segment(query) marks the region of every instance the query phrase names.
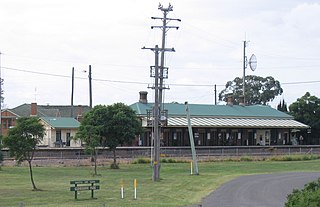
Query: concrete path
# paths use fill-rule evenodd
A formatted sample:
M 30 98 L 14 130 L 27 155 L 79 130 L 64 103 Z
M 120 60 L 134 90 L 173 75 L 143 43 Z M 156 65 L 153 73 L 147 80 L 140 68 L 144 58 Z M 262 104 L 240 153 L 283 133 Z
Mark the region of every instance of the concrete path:
M 320 173 L 309 173 L 300 172 L 296 173 L 286 173 L 264 174 L 243 176 L 224 184 L 215 191 L 205 198 L 203 199 L 202 204 L 196 206 L 209 207 L 283 207 L 287 199 L 287 195 L 291 193 L 295 189 L 299 189 L 303 188 L 305 184 L 316 180 L 320 177 Z

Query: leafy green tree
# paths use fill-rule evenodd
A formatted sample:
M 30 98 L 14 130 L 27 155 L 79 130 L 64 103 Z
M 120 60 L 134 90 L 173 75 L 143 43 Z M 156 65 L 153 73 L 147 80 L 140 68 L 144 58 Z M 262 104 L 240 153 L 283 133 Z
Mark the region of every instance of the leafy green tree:
M 109 147 L 110 150 L 113 151 L 113 157 L 114 163 L 110 166 L 113 168 L 118 168 L 118 165 L 116 161 L 116 147 L 122 144 L 130 142 L 135 136 L 142 132 L 142 128 L 141 123 L 138 119 L 134 111 L 128 106 L 122 103 L 117 103 L 108 106 L 100 105 L 96 106 L 84 116 L 77 134 L 76 137 L 80 139 L 85 143 L 86 149 L 90 151 L 94 156 L 96 161 L 97 147 Z
M 98 127 L 94 126 L 89 123 L 88 123 L 80 126 L 78 133 L 77 131 L 76 139 L 79 138 L 85 143 L 85 149 L 86 153 L 91 155 L 91 158 L 94 163 L 94 175 L 98 175 L 97 172 L 97 160 L 98 148 L 96 148 L 101 146 L 100 139 L 101 141 L 101 137 L 99 135 Z
M 4 146 L 9 147 L 10 155 L 15 157 L 15 158 L 19 164 L 24 161 L 28 162 L 31 181 L 34 190 L 38 190 L 35 184 L 33 177 L 32 165 L 32 161 L 34 157 L 34 153 L 36 149 L 37 144 L 41 143 L 43 139 L 45 132 L 44 126 L 40 123 L 38 118 L 34 117 L 24 117 L 18 119 L 16 127 L 9 129 L 8 135 L 4 139 Z
M 290 114 L 297 120 L 308 125 L 312 128 L 312 131 L 311 136 L 315 137 L 319 137 L 320 133 L 320 99 L 317 97 L 312 95 L 308 92 L 306 92 L 306 94 L 300 98 L 298 98 L 296 102 L 292 103 L 289 107 Z
M 281 87 L 280 82 L 274 79 L 273 77 L 269 76 L 265 78 L 258 76 L 250 75 L 245 77 L 246 82 L 245 85 L 245 90 L 246 104 L 251 105 L 257 104 L 261 104 L 265 105 L 269 102 L 273 100 L 277 96 L 283 94 L 283 90 Z M 234 103 L 239 105 L 239 96 L 243 94 L 243 78 L 236 77 L 233 81 L 227 81 L 225 88 L 219 94 L 219 100 L 226 101 L 227 95 L 231 93 L 233 94 Z
M 105 106 L 100 105 L 96 105 L 92 110 L 85 114 L 82 120 L 81 119 L 81 124 L 77 133 L 75 139 L 80 139 L 84 144 L 86 152 L 91 155 L 91 157 L 94 162 L 94 174 L 97 175 L 97 161 L 98 147 L 104 146 L 103 145 L 105 138 L 104 138 L 106 121 L 107 121 L 105 118 L 107 114 L 107 110 Z
M 280 100 L 280 102 L 277 106 L 277 110 L 284 112 L 288 112 L 287 105 L 283 99 L 281 102 Z
M 113 168 L 118 168 L 118 165 L 116 161 L 116 147 L 125 143 L 128 143 L 134 139 L 136 135 L 142 134 L 142 125 L 133 109 L 126 105 L 122 103 L 116 103 L 107 107 L 108 111 L 108 117 L 107 115 L 108 122 L 106 126 L 106 135 L 105 133 L 106 141 L 106 146 L 108 146 L 113 153 L 114 157 L 114 161 L 112 167 Z

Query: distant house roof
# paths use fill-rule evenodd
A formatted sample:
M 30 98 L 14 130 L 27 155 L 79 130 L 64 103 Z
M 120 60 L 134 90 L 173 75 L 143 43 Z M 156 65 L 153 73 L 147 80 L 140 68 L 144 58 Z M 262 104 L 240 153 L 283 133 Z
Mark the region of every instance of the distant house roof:
M 72 107 L 69 105 L 37 105 L 37 116 L 40 117 L 71 117 Z M 20 117 L 29 117 L 31 114 L 31 104 L 23 104 L 21 105 L 16 107 L 9 110 L 16 114 Z M 91 110 L 89 106 L 84 106 L 76 105 L 78 106 L 73 106 L 73 117 L 77 117 L 79 115 L 83 115 L 87 112 Z
M 18 117 L 18 115 L 14 113 L 14 112 L 9 109 L 5 109 L 1 111 L 2 115 L 1 117 L 4 118 L 14 118 Z
M 58 129 L 71 129 L 78 128 L 80 125 L 80 121 L 79 123 L 76 119 L 69 117 L 41 117 L 40 119 L 47 123 L 49 125 L 53 128 Z
M 230 105 L 216 105 L 194 104 L 188 104 L 189 108 L 190 116 L 203 117 L 258 117 L 281 118 L 287 118 L 291 119 L 293 117 L 285 113 L 272 108 L 273 107 L 262 105 L 252 105 L 248 106 Z M 164 109 L 168 110 L 169 117 L 182 116 L 186 116 L 186 111 L 185 104 L 173 103 L 165 103 L 163 107 Z M 147 110 L 151 110 L 153 106 L 153 103 L 144 104 L 139 102 L 129 106 L 134 110 L 135 110 L 137 114 L 142 116 L 147 114 Z

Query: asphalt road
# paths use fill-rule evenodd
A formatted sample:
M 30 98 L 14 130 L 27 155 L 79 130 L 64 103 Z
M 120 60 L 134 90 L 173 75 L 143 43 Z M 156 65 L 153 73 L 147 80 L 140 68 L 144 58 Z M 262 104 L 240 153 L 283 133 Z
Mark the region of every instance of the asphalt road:
M 283 207 L 287 199 L 287 195 L 291 193 L 295 189 L 299 189 L 303 188 L 305 184 L 316 180 L 320 177 L 320 173 L 299 173 L 286 173 L 264 174 L 243 176 L 226 183 L 220 187 L 218 189 L 202 200 L 202 204 L 197 206 L 208 207 Z

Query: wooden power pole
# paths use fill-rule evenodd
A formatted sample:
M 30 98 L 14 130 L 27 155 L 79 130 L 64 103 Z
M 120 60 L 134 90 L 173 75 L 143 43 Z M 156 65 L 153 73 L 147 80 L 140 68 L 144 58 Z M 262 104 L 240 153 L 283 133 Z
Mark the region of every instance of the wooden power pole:
M 157 44 L 154 48 L 148 48 L 144 47 L 141 49 L 148 49 L 152 50 L 155 54 L 155 65 L 151 67 L 151 72 L 150 76 L 155 78 L 155 83 L 151 88 L 155 90 L 155 101 L 154 106 L 152 111 L 153 121 L 152 121 L 154 140 L 154 149 L 153 153 L 154 153 L 152 162 L 153 166 L 153 175 L 152 177 L 153 181 L 160 181 L 160 140 L 161 126 L 163 121 L 162 117 L 160 118 L 162 114 L 162 107 L 161 105 L 163 101 L 163 90 L 168 88 L 164 84 L 163 80 L 168 78 L 168 68 L 164 67 L 164 56 L 165 52 L 174 52 L 174 48 L 165 48 L 165 37 L 166 33 L 170 28 L 174 28 L 179 29 L 175 26 L 167 26 L 169 21 L 173 20 L 182 21 L 178 19 L 167 18 L 167 15 L 173 8 L 170 3 L 166 9 L 160 3 L 158 9 L 163 12 L 163 17 L 152 17 L 152 19 L 159 19 L 163 22 L 162 26 L 153 26 L 150 28 L 160 28 L 162 31 L 162 43 L 160 49 Z M 159 53 L 161 54 L 160 66 L 159 63 Z

